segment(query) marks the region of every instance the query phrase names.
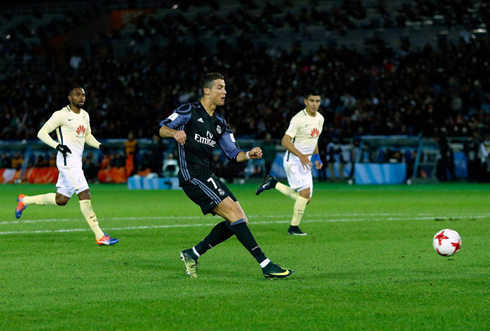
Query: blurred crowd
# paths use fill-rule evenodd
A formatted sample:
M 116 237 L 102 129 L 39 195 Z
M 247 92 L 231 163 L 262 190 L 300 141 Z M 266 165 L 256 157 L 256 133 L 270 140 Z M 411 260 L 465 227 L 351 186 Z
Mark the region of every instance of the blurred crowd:
M 237 9 L 227 11 L 226 15 L 215 15 L 199 14 L 193 17 L 184 14 L 192 7 L 201 7 L 207 5 L 217 12 L 221 9 L 219 1 L 179 1 L 179 7 L 183 13 L 179 15 L 168 15 L 162 20 L 155 20 L 151 16 L 149 20 L 141 19 L 138 24 L 138 31 L 135 36 L 148 36 L 157 35 L 176 36 L 184 34 L 191 34 L 196 35 L 203 30 L 211 31 L 218 35 L 233 35 L 241 33 L 253 34 L 258 33 L 274 37 L 274 29 L 286 28 L 296 32 L 303 31 L 308 35 L 308 28 L 314 26 L 321 26 L 327 31 L 337 31 L 343 34 L 348 34 L 349 30 L 362 29 L 405 27 L 408 22 L 419 22 L 431 20 L 434 25 L 449 27 L 461 26 L 472 27 L 480 25 L 489 15 L 489 9 L 484 1 L 465 0 L 403 1 L 398 2 L 399 6 L 394 11 L 388 0 L 379 0 L 375 2 L 358 0 L 331 1 L 329 6 L 322 6 L 328 2 L 317 0 L 310 0 L 308 4 L 297 4 L 293 1 L 285 0 L 281 3 L 266 1 L 240 0 Z M 369 10 L 373 11 L 375 15 L 368 15 Z M 475 7 L 477 12 L 473 14 Z
M 112 41 L 121 37 L 117 30 L 94 35 L 89 48 L 67 42 L 65 47 L 51 47 L 47 42 L 33 47 L 16 40 L 10 44 L 4 40 L 0 49 L 1 57 L 18 57 L 25 65 L 12 72 L 0 86 L 0 139 L 36 139 L 37 132 L 52 113 L 67 104 L 67 88 L 74 84 L 83 85 L 87 93 L 86 109 L 90 112 L 93 133 L 98 139 L 127 137 L 130 130 L 137 138 L 151 138 L 154 126 L 170 114 L 179 104 L 199 100 L 198 78 L 205 72 L 216 71 L 224 73 L 228 92 L 226 105 L 221 109 L 238 138 L 264 138 L 268 132 L 273 139 L 281 139 L 292 115 L 303 108 L 302 93 L 313 86 L 322 92 L 322 112 L 326 120 L 325 136 L 349 138 L 361 135 L 421 134 L 428 136 L 466 137 L 476 130 L 486 136 L 490 127 L 490 40 L 486 38 L 463 38 L 458 42 L 441 43 L 437 49 L 428 44 L 424 49 L 396 50 L 385 45 L 366 50 L 326 45 L 306 54 L 301 48 L 257 47 L 253 41 L 255 35 L 270 33 L 284 25 L 301 28 L 310 24 L 325 24 L 327 29 L 335 29 L 333 22 L 338 18 L 341 29 L 355 29 L 346 20 L 363 19 L 366 9 L 359 0 L 345 0 L 337 10 L 339 15 L 329 15 L 316 11 L 314 5 L 294 12 L 291 2 L 284 1 L 284 6 L 275 6 L 268 2 L 258 5 L 252 1 L 242 1 L 243 6 L 223 18 L 199 15 L 190 20 L 183 14 L 156 20 L 149 16 L 137 22 L 137 34 L 144 39 L 166 37 L 169 41 L 166 46 L 154 44 L 149 53 L 129 52 L 123 55 L 114 53 Z M 386 13 L 384 1 L 378 1 L 377 10 L 398 25 L 407 20 L 415 20 L 426 15 L 442 14 L 455 24 L 474 24 L 488 17 L 488 6 L 480 6 L 479 16 L 464 15 L 462 9 L 473 1 L 438 0 L 439 7 L 432 2 L 416 1 L 403 5 L 398 13 Z M 219 40 L 216 47 L 211 47 L 197 37 L 198 29 L 215 29 Z M 263 9 L 259 15 L 251 15 L 246 11 L 255 7 Z M 182 34 L 197 36 L 192 42 L 186 41 Z M 274 14 L 278 11 L 284 13 L 279 21 Z

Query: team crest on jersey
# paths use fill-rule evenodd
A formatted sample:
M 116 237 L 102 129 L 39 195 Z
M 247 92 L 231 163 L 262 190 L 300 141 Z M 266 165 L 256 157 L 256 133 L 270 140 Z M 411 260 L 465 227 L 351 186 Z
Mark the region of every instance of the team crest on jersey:
M 319 136 L 320 135 L 320 131 L 316 128 L 312 129 L 312 130 L 310 134 L 312 138 L 315 138 Z
M 84 126 L 82 125 L 81 125 L 77 127 L 76 132 L 77 136 L 83 136 L 81 137 L 85 136 L 86 130 Z
M 225 193 L 222 189 L 218 189 L 218 192 L 220 195 L 221 196 L 225 195 Z
M 220 134 L 222 133 L 221 125 L 220 127 L 219 124 L 216 128 L 217 133 Z

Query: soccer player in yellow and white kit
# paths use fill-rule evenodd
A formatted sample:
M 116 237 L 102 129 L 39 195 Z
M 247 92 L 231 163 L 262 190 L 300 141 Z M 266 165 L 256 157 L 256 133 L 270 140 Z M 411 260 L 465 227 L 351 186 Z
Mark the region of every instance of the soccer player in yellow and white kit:
M 59 173 L 57 184 L 57 193 L 48 193 L 43 195 L 29 196 L 20 193 L 17 200 L 18 204 L 14 215 L 19 219 L 27 206 L 32 204 L 41 205 L 54 205 L 65 206 L 75 192 L 78 196 L 82 213 L 95 235 L 96 243 L 100 245 L 115 245 L 119 240 L 106 235 L 100 228 L 91 204 L 91 197 L 89 187 L 82 168 L 82 160 L 85 143 L 100 150 L 105 155 L 110 152 L 110 148 L 97 141 L 91 133 L 90 120 L 89 114 L 81 108 L 85 104 L 86 95 L 84 89 L 80 86 L 74 86 L 69 90 L 68 99 L 71 104 L 54 113 L 51 117 L 38 132 L 38 138 L 51 147 L 58 150 L 56 162 Z M 57 142 L 51 138 L 50 133 L 56 130 Z
M 314 90 L 308 92 L 305 97 L 304 102 L 306 108 L 299 112 L 291 119 L 290 124 L 283 138 L 281 143 L 287 150 L 284 156 L 284 166 L 289 184 L 289 187 L 277 181 L 275 177 L 270 175 L 266 176 L 265 181 L 256 189 L 256 196 L 264 191 L 274 188 L 285 195 L 295 200 L 294 209 L 291 224 L 288 230 L 288 234 L 293 235 L 306 235 L 308 234 L 300 230 L 299 225 L 307 204 L 311 201 L 313 190 L 313 183 L 311 169 L 312 165 L 317 169 L 321 169 L 323 165 L 319 156 L 318 141 L 320 135 L 323 129 L 324 118 L 318 111 L 320 106 L 321 98 L 319 92 Z

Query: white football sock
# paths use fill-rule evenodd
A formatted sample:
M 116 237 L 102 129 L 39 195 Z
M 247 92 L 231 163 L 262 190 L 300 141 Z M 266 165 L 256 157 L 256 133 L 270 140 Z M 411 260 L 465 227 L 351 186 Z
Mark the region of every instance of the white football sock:
M 262 262 L 260 264 L 261 268 L 263 268 L 267 266 L 271 261 L 267 258 Z
M 97 218 L 95 214 L 91 205 L 91 200 L 80 200 L 80 206 L 82 213 L 86 220 L 89 225 L 93 231 L 96 237 L 96 239 L 101 239 L 104 235 L 103 231 L 100 229 Z
M 297 200 L 299 196 L 298 192 L 297 192 L 293 189 L 279 182 L 276 183 L 275 189 L 277 190 L 288 197 L 294 200 Z
M 56 194 L 54 193 L 50 193 L 46 194 L 33 196 L 27 196 L 23 198 L 23 201 L 24 205 L 29 205 L 33 204 L 40 205 L 56 205 Z
M 299 226 L 302 217 L 304 213 L 304 211 L 309 200 L 300 196 L 299 196 L 294 205 L 293 217 L 292 218 L 291 225 L 294 226 Z

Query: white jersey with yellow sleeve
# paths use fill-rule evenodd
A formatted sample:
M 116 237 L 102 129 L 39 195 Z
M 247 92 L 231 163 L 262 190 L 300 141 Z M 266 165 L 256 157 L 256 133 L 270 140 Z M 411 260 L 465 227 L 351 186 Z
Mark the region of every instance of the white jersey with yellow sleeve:
M 285 134 L 291 137 L 294 146 L 304 155 L 313 154 L 318 142 L 319 137 L 323 130 L 324 118 L 318 111 L 314 117 L 313 117 L 308 114 L 305 109 L 296 114 L 291 120 L 288 128 Z M 287 160 L 296 159 L 299 161 L 298 157 L 288 151 L 287 150 L 286 155 Z
M 54 148 L 59 144 L 66 145 L 72 151 L 64 157 L 62 153 L 57 153 L 57 166 L 78 167 L 82 168 L 82 159 L 85 142 L 92 146 L 98 148 L 100 144 L 91 134 L 90 119 L 90 115 L 82 108 L 78 114 L 72 111 L 68 105 L 60 110 L 53 113 L 49 120 L 47 121 L 38 133 L 39 138 L 48 145 Z M 49 135 L 52 131 L 56 131 L 57 138 L 57 142 L 52 139 Z

